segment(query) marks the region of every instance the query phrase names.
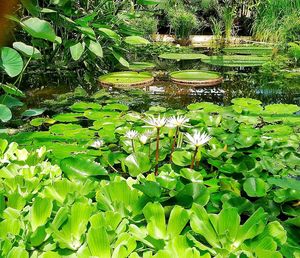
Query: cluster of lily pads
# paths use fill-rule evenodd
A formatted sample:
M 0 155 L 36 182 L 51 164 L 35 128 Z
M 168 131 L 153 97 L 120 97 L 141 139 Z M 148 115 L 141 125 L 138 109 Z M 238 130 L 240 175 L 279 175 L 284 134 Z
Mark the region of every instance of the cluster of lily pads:
M 263 107 L 260 101 L 252 99 L 234 99 L 231 106 L 220 106 L 206 102 L 190 104 L 187 108 L 177 110 L 154 106 L 144 113 L 138 112 L 104 94 L 95 101 L 81 100 L 68 107 L 68 111 L 49 117 L 38 117 L 30 121 L 31 128 L 13 135 L 2 134 L 0 145 L 0 216 L 1 220 L 0 247 L 0 257 L 131 257 L 159 257 L 298 257 L 300 253 L 299 243 L 300 157 L 299 152 L 300 126 L 299 107 L 295 105 L 274 104 Z

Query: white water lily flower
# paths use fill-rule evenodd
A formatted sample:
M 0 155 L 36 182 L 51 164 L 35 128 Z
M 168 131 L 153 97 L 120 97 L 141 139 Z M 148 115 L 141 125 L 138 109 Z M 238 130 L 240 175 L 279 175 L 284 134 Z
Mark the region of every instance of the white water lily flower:
M 126 132 L 125 137 L 131 140 L 133 140 L 137 138 L 139 134 L 137 131 L 133 130 L 130 130 Z
M 188 139 L 188 141 L 190 144 L 196 146 L 194 147 L 199 147 L 207 143 L 211 138 L 212 137 L 205 133 L 201 133 L 200 131 L 197 131 L 192 135 L 188 133 L 185 134 Z
M 173 116 L 172 117 L 168 119 L 168 127 L 174 128 L 175 127 L 189 127 L 185 124 L 190 120 L 185 116 L 176 116 L 178 117 Z
M 94 148 L 99 149 L 104 145 L 104 141 L 102 140 L 97 140 L 93 142 L 90 146 Z
M 159 116 L 155 118 L 155 117 L 151 115 L 151 116 L 148 117 L 148 119 L 145 119 L 144 122 L 148 124 L 150 127 L 154 127 L 158 129 L 164 127 L 166 125 L 167 121 L 168 120 L 164 117 L 161 117 L 159 114 Z
M 146 144 L 149 138 L 153 135 L 153 131 L 149 130 L 146 131 L 142 134 L 140 135 L 139 139 L 142 144 Z

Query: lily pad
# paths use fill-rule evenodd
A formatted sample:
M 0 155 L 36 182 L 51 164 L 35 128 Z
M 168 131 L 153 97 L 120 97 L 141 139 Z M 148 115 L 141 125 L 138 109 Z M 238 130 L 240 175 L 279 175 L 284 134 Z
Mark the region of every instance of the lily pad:
M 266 56 L 258 56 L 250 55 L 252 56 L 240 55 L 225 55 L 221 56 L 207 56 L 201 59 L 202 62 L 212 65 L 216 66 L 233 67 L 254 67 L 261 66 L 265 63 L 269 61 L 270 61 L 270 57 Z
M 238 54 L 255 55 L 262 56 L 266 55 L 271 56 L 274 50 L 272 47 L 256 46 L 236 46 L 234 47 L 227 47 L 223 49 L 224 52 L 228 54 Z
M 175 83 L 180 85 L 193 86 L 197 87 L 200 86 L 204 86 L 202 87 L 209 86 L 214 86 L 219 84 L 222 83 L 223 79 L 221 75 L 219 73 L 215 72 L 208 71 L 194 70 L 185 70 L 183 71 L 177 71 L 170 74 L 171 80 Z
M 127 87 L 143 87 L 151 85 L 154 81 L 153 77 L 150 73 L 146 72 L 145 72 L 124 71 L 126 72 L 117 72 L 104 75 L 99 78 L 101 85 L 105 86 L 122 87 L 126 88 Z
M 199 60 L 205 58 L 207 58 L 207 56 L 203 54 L 191 53 L 166 53 L 161 55 L 158 57 L 162 59 L 175 60 Z
M 155 64 L 154 63 L 146 62 L 134 62 L 129 65 L 129 70 L 135 71 L 146 70 L 151 70 L 155 68 Z

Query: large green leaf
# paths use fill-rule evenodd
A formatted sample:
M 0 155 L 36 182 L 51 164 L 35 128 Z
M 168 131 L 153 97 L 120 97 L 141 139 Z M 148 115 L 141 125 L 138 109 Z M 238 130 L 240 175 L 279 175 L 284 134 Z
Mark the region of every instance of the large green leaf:
M 134 153 L 130 155 L 126 158 L 124 162 L 128 169 L 129 174 L 134 177 L 142 173 L 148 172 L 151 168 L 151 164 L 149 158 L 147 154 L 140 152 L 138 153 Z
M 1 66 L 10 77 L 14 77 L 18 75 L 22 72 L 23 68 L 23 62 L 22 58 L 19 53 L 15 50 L 11 48 L 7 47 L 4 47 L 0 49 L 1 51 L 0 68 Z
M 60 166 L 64 173 L 70 178 L 77 178 L 86 179 L 87 177 L 96 176 L 107 176 L 108 173 L 105 168 L 104 169 L 101 165 L 91 161 L 84 159 L 76 157 L 70 157 L 63 159 L 60 164 Z
M 247 194 L 251 197 L 262 197 L 266 195 L 267 188 L 267 184 L 262 179 L 258 178 L 252 178 L 254 177 L 250 178 L 249 178 L 244 182 L 243 187 Z
M 51 24 L 48 22 L 44 20 L 42 20 L 38 18 L 29 18 L 20 23 L 26 32 L 27 32 L 33 37 L 46 40 L 53 42 L 57 41 L 57 37 L 53 28 Z
M 0 104 L 0 120 L 3 122 L 7 122 L 12 118 L 12 114 L 11 111 L 6 105 Z
M 167 228 L 167 232 L 171 237 L 172 238 L 180 234 L 181 232 L 185 227 L 189 220 L 189 216 L 188 211 L 181 207 L 176 205 L 172 210 L 170 215 Z
M 39 227 L 45 224 L 51 214 L 53 205 L 51 200 L 43 198 L 37 197 L 33 203 L 33 205 L 31 211 L 31 215 L 30 219 L 33 232 L 34 231 Z
M 102 58 L 103 56 L 103 51 L 101 46 L 99 42 L 91 40 L 89 40 L 87 44 L 89 50 L 98 57 Z
M 84 47 L 82 43 L 78 42 L 79 43 L 74 44 L 71 46 L 70 47 L 71 57 L 72 55 L 73 60 L 77 61 L 78 60 L 79 60 L 82 55 L 84 51 Z
M 112 52 L 113 56 L 117 59 L 119 63 L 125 67 L 127 67 L 127 69 L 130 65 L 126 59 L 117 51 L 113 50 Z
M 111 256 L 109 238 L 108 240 L 108 235 L 104 227 L 96 228 L 91 227 L 88 232 L 87 237 L 87 243 L 90 251 L 93 257 L 110 258 Z
M 24 56 L 33 58 L 34 59 L 40 59 L 42 56 L 40 52 L 37 48 L 36 48 L 32 46 L 24 44 L 26 43 L 20 42 L 14 42 L 13 45 L 14 49 L 15 49 L 23 54 Z

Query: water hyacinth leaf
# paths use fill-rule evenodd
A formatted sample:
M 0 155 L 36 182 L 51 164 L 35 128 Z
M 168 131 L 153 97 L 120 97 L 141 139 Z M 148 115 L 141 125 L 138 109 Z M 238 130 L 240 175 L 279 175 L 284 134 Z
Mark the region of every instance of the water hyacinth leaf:
M 34 200 L 33 204 L 30 215 L 31 215 L 31 219 L 30 219 L 33 232 L 34 231 L 39 227 L 45 224 L 50 216 L 51 214 L 53 205 L 51 200 L 44 198 L 38 197 Z
M 209 192 L 205 186 L 203 184 L 199 183 L 191 183 L 186 185 L 185 185 L 183 189 L 177 193 L 175 197 L 177 204 L 181 205 L 184 207 L 190 208 L 193 203 L 196 203 L 203 206 L 207 204 L 210 198 L 210 196 Z
M 87 235 L 87 243 L 90 251 L 93 257 L 106 258 L 111 258 L 110 245 L 107 233 L 104 227 L 96 228 L 91 227 L 88 232 Z
M 87 45 L 89 50 L 98 57 L 102 58 L 103 56 L 103 51 L 101 46 L 99 42 L 91 40 L 90 39 Z
M 21 23 L 21 24 L 25 31 L 31 35 L 33 37 L 46 40 L 53 42 L 57 41 L 57 37 L 53 28 L 51 24 L 48 22 L 44 20 L 42 20 L 38 18 L 30 18 L 25 20 Z
M 33 59 L 40 59 L 42 56 L 40 52 L 37 48 L 36 48 L 32 46 L 24 44 L 26 43 L 20 42 L 14 42 L 13 44 L 13 48 L 20 52 L 25 56 L 27 57 L 31 57 Z
M 189 216 L 188 211 L 181 207 L 176 205 L 172 210 L 170 215 L 167 228 L 167 232 L 171 237 L 172 238 L 179 235 L 181 232 L 185 227 L 189 220 Z
M 23 68 L 23 62 L 22 58 L 19 53 L 15 50 L 11 48 L 7 47 L 4 47 L 0 48 L 1 55 L 0 58 L 0 67 L 4 69 L 7 74 L 11 77 L 14 77 L 18 75 L 22 72 Z
M 29 109 L 25 111 L 21 114 L 21 115 L 25 117 L 29 117 L 38 116 L 44 113 L 45 111 L 45 109 Z
M 149 235 L 156 239 L 165 239 L 167 235 L 166 229 L 166 225 L 164 209 L 160 203 L 149 203 L 143 208 L 143 213 L 147 222 L 147 229 L 149 233 Z
M 12 113 L 11 111 L 6 105 L 0 104 L 0 120 L 3 122 L 8 122 L 12 117 Z
M 74 178 L 85 179 L 88 177 L 107 176 L 108 173 L 106 169 L 99 164 L 95 162 L 89 161 L 89 160 L 77 157 L 69 157 L 64 159 L 60 162 L 60 166 L 63 172 L 70 178 Z
M 187 151 L 175 151 L 172 155 L 172 161 L 177 165 L 183 167 L 190 165 L 191 165 L 192 157 L 192 153 Z
M 130 155 L 124 160 L 124 164 L 127 166 L 129 174 L 134 177 L 138 176 L 139 174 L 147 172 L 151 169 L 151 164 L 148 155 L 144 153 L 140 152 L 138 153 L 134 153 Z
M 159 198 L 161 196 L 162 192 L 162 190 L 159 184 L 155 182 L 150 181 L 146 181 L 142 184 L 137 184 L 133 185 L 133 187 L 139 190 L 151 198 Z
M 79 43 L 74 44 L 71 46 L 70 47 L 70 52 L 72 57 L 74 61 L 78 61 L 82 55 L 84 51 L 84 47 L 82 43 L 78 42 Z
M 13 247 L 9 253 L 8 252 L 7 258 L 29 258 L 29 254 L 28 253 L 24 248 L 20 247 Z
M 231 241 L 234 241 L 238 231 L 240 224 L 240 217 L 238 213 L 236 208 L 228 208 L 226 209 L 222 209 L 222 210 L 219 215 L 218 224 L 218 234 L 221 235 L 228 237 Z
M 262 197 L 266 195 L 267 189 L 267 184 L 262 180 L 263 179 L 251 177 L 253 178 L 247 178 L 243 185 L 243 187 L 248 196 L 253 197 Z

